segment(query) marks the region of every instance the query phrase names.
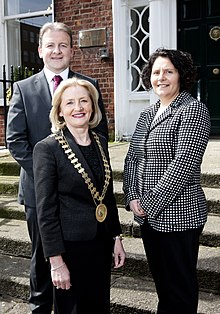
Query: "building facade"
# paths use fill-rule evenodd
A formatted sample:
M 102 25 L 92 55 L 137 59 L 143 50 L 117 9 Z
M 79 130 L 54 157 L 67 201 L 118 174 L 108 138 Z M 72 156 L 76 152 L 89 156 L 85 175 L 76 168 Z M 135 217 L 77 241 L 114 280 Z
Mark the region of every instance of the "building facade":
M 36 64 L 36 68 L 40 67 L 40 62 L 32 49 L 36 36 L 36 32 L 44 22 L 51 20 L 63 22 L 70 26 L 73 32 L 74 55 L 71 65 L 72 71 L 78 71 L 98 79 L 104 102 L 108 121 L 110 138 L 117 141 L 130 139 L 140 112 L 156 100 L 155 94 L 145 91 L 140 76 L 141 70 L 150 53 L 159 47 L 182 49 L 191 53 L 198 69 L 198 80 L 193 92 L 194 96 L 206 103 L 210 111 L 212 122 L 212 134 L 220 135 L 220 113 L 219 98 L 217 92 L 220 87 L 220 0 L 214 0 L 110 0 L 70 0 L 38 1 L 36 5 L 33 1 L 21 0 L 1 0 L 2 24 L 0 28 L 0 38 L 5 44 L 0 49 L 0 58 L 8 68 L 12 64 L 16 66 L 20 64 L 24 66 Z M 24 38 L 29 38 L 31 43 L 24 42 Z

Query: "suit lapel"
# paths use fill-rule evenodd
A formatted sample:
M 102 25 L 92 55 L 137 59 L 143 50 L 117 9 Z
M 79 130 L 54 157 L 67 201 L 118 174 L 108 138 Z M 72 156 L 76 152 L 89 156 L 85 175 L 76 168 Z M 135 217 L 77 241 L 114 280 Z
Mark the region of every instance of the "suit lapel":
M 41 102 L 45 104 L 45 107 L 49 108 L 49 110 L 51 109 L 51 105 L 52 97 L 49 88 L 48 83 L 44 74 L 43 70 L 38 74 L 36 75 L 34 83 L 34 87 L 36 88 L 37 92 L 37 93 L 41 99 Z
M 69 69 L 68 78 L 72 78 L 74 76 L 74 72 L 70 70 Z
M 151 123 L 150 130 L 154 129 L 156 127 L 160 124 L 165 120 L 174 114 L 175 111 L 178 110 L 179 107 L 185 103 L 191 102 L 190 101 L 190 94 L 184 91 L 185 92 L 180 93 L 176 98 L 166 109 L 162 114 L 158 116 L 156 120 L 155 120 Z M 156 104 L 155 109 L 153 112 L 154 117 L 156 113 L 159 108 L 159 100 Z
M 157 117 L 157 119 L 152 122 L 150 128 L 150 130 L 154 129 L 156 127 L 169 117 L 172 115 L 172 107 L 170 106 L 168 106 L 162 114 Z
M 151 130 L 153 122 L 152 122 L 157 111 L 159 107 L 159 102 L 156 103 L 156 104 L 152 106 L 148 111 L 147 109 L 147 117 L 145 121 L 146 130 L 144 130 L 145 134 L 145 138 L 146 138 Z

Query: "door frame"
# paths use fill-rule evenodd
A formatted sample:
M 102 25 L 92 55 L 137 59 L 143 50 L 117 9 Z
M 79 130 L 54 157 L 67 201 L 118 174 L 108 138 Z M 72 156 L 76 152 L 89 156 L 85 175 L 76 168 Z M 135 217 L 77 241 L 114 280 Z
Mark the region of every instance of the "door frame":
M 113 25 L 114 67 L 114 103 L 115 125 L 115 141 L 129 140 L 133 133 L 136 123 L 141 111 L 146 108 L 157 99 L 153 93 L 143 92 L 130 93 L 129 88 L 129 78 L 128 63 L 130 50 L 129 43 L 129 20 L 128 16 L 130 7 L 146 6 L 146 4 L 150 6 L 149 27 L 149 31 L 150 35 L 149 40 L 149 53 L 153 52 L 156 48 L 163 47 L 176 49 L 177 45 L 176 39 L 177 31 L 176 0 L 112 0 Z

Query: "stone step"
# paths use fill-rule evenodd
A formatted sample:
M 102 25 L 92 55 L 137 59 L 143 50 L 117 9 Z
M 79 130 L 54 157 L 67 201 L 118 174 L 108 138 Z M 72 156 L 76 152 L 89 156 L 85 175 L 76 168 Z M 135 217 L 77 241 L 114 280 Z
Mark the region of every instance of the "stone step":
M 0 176 L 0 195 L 17 195 L 18 192 L 19 176 Z
M 27 226 L 25 221 L 19 220 L 0 219 L 0 253 L 15 256 L 26 257 L 30 258 L 31 246 L 27 230 Z M 200 283 L 200 287 L 209 291 L 220 292 L 220 265 L 219 260 L 220 248 L 208 247 L 201 245 L 200 247 L 198 267 L 198 275 Z M 141 238 L 134 238 L 125 236 L 123 241 L 127 256 L 126 267 L 124 267 L 122 271 L 118 271 L 119 275 L 130 276 L 136 277 L 145 276 L 150 277 L 151 275 L 146 263 L 146 259 Z
M 201 244 L 208 246 L 213 246 L 215 247 L 220 246 L 220 215 L 209 213 L 207 222 L 204 230 L 202 235 L 200 239 Z M 19 220 L 25 220 L 25 216 L 24 207 L 17 203 L 17 196 L 4 196 L 0 195 L 0 218 L 12 219 Z M 140 229 L 138 224 L 134 222 L 132 212 L 127 212 L 124 207 L 119 206 L 119 211 L 120 219 L 123 231 L 126 236 L 136 237 L 140 237 Z
M 202 173 L 201 176 L 201 182 L 202 186 L 206 187 L 215 188 L 220 188 L 220 174 L 210 173 Z M 113 177 L 114 181 L 122 182 L 123 180 L 123 172 L 119 170 L 113 170 Z
M 112 270 L 111 285 L 111 314 L 156 314 L 157 297 L 152 279 L 144 274 L 135 277 L 126 275 L 124 271 L 118 271 Z M 29 293 L 29 277 L 30 259 L 0 254 L 0 262 L 2 271 L 0 275 L 0 295 L 2 296 L 0 299 L 0 305 L 5 312 L 0 312 L 11 314 L 19 313 L 26 314 L 30 313 L 29 306 L 23 301 L 27 301 Z M 212 292 L 207 292 L 200 289 L 198 313 L 201 314 L 216 313 L 220 313 L 220 295 Z
M 0 218 L 0 252 L 1 252 L 5 254 L 10 254 L 16 256 L 22 256 L 30 258 L 31 256 L 31 244 L 28 233 L 26 221 L 22 220 Z
M 220 295 L 220 262 L 219 264 L 220 251 L 219 247 L 217 248 L 200 245 L 198 263 L 198 271 L 197 271 L 200 290 L 203 291 L 213 292 Z M 124 276 L 137 277 L 147 277 L 151 278 L 151 275 L 147 263 L 141 238 L 131 238 L 125 237 L 123 241 L 126 252 L 127 258 L 126 263 L 126 267 L 122 271 Z
M 219 214 L 220 216 L 220 188 L 217 188 L 203 187 L 203 190 L 205 194 L 207 200 L 208 206 L 208 211 L 211 213 Z M 123 183 L 118 181 L 114 181 L 114 192 L 117 200 L 117 204 L 120 205 L 124 205 L 124 196 L 122 188 Z
M 20 165 L 14 160 L 7 160 L 7 158 L 0 157 L 0 175 L 5 176 L 19 176 L 20 172 Z
M 220 216 L 215 214 L 209 214 L 209 215 L 202 234 L 200 238 L 200 243 L 203 245 L 213 247 L 220 247 Z M 139 224 L 134 221 L 133 217 L 133 213 L 127 211 L 123 208 L 119 207 L 119 212 L 120 220 L 123 232 L 123 234 L 130 237 L 139 238 L 141 237 L 141 234 Z
M 118 276 L 113 273 L 111 283 L 111 314 L 152 314 L 156 313 L 157 297 L 153 282 L 148 278 L 135 278 L 124 276 Z M 0 299 L 0 305 L 1 313 L 15 314 L 16 313 L 29 314 L 30 312 L 27 302 L 28 292 L 28 274 L 27 270 L 29 266 L 29 260 L 22 258 L 15 258 L 6 256 L 3 264 L 7 266 L 7 272 L 1 280 L 0 285 L 0 294 L 3 290 L 3 295 Z M 220 296 L 212 293 L 207 293 L 200 290 L 199 298 L 198 314 L 220 313 Z M 9 266 L 12 262 L 14 266 L 12 270 Z M 14 287 L 13 290 L 8 288 Z M 3 258 L 0 257 L 2 263 Z M 14 269 L 17 271 L 17 275 L 14 270 Z
M 8 154 L 4 156 L 0 156 L 0 176 L 19 176 L 20 170 L 20 165 Z M 202 172 L 201 177 L 201 182 L 204 187 L 209 187 L 220 188 L 220 175 L 218 172 L 214 173 L 210 172 Z M 119 157 L 119 161 L 117 162 L 113 157 L 111 158 L 115 161 L 113 163 L 114 167 L 112 167 L 113 171 L 113 177 L 115 181 L 123 181 L 123 160 L 121 160 L 121 156 L 117 156 Z M 204 167 L 203 166 L 202 171 L 208 171 L 208 167 Z
M 119 309 L 121 309 L 115 313 L 120 313 L 126 314 L 130 313 L 135 314 L 151 314 L 156 313 L 157 300 L 157 296 L 155 292 L 154 283 L 150 279 L 145 277 L 137 278 L 123 276 L 118 278 L 116 282 L 112 284 L 111 291 L 111 299 L 112 303 L 118 306 L 120 305 Z M 220 296 L 209 292 L 200 291 L 199 296 L 198 314 L 214 314 L 220 313 Z
M 13 219 L 24 220 L 26 219 L 23 205 L 18 204 L 17 199 L 17 194 L 15 195 L 0 195 L 0 218 L 6 218 Z
M 19 177 L 17 176 L 0 176 L 0 211 L 3 212 L 5 211 L 4 205 L 5 203 L 1 201 L 1 197 L 4 201 L 6 195 L 7 196 L 17 196 L 18 190 Z M 215 213 L 220 215 L 220 188 L 217 188 L 203 187 L 204 192 L 206 196 L 208 205 L 208 211 L 211 213 Z M 117 202 L 118 205 L 124 205 L 124 195 L 122 189 L 122 182 L 116 181 L 114 181 L 114 187 L 115 195 Z M 14 209 L 16 208 L 13 205 Z

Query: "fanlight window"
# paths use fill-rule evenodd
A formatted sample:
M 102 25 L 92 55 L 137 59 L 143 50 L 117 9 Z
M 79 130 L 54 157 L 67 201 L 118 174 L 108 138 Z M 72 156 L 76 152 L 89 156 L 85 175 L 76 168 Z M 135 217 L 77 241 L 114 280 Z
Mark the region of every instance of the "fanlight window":
M 149 16 L 149 6 L 144 6 L 146 7 L 141 7 L 131 8 L 130 13 L 130 90 L 133 92 L 140 92 L 145 90 L 140 76 L 143 67 L 147 60 L 149 56 L 149 20 L 148 22 Z

